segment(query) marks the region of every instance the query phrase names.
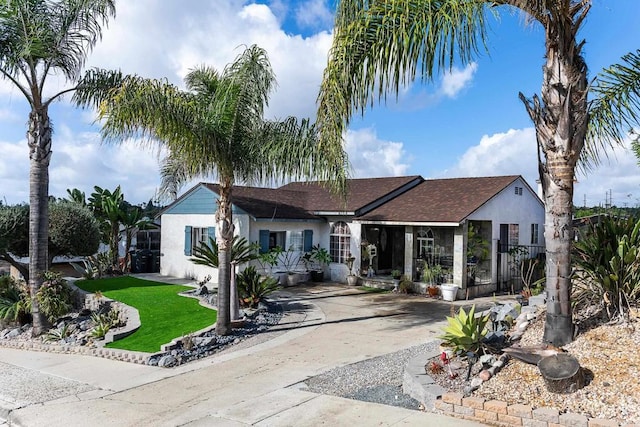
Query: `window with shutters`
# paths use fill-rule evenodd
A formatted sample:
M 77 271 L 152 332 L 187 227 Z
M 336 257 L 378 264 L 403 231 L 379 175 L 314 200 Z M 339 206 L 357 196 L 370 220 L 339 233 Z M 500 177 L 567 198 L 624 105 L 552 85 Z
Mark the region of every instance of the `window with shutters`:
M 290 234 L 290 240 L 289 249 L 295 251 L 303 251 L 303 232 L 301 231 L 291 231 Z
M 215 235 L 209 236 L 211 228 L 203 227 L 193 227 L 191 231 L 191 253 L 193 254 L 195 248 L 200 247 L 202 243 L 209 244 L 209 237 L 215 239 Z

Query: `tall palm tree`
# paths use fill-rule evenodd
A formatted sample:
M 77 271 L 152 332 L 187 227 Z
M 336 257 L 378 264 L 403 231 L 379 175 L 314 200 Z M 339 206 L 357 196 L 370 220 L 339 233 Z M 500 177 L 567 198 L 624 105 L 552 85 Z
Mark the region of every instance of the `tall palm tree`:
M 102 28 L 115 13 L 115 0 L 69 0 L 61 1 L 39 0 L 5 0 L 0 5 L 0 75 L 11 82 L 26 99 L 31 107 L 28 122 L 27 139 L 30 161 L 30 215 L 29 286 L 32 297 L 33 334 L 38 335 L 44 331 L 47 322 L 41 312 L 35 295 L 42 283 L 42 274 L 47 267 L 48 217 L 48 189 L 49 181 L 48 168 L 51 156 L 52 128 L 48 110 L 50 103 L 75 88 L 67 88 L 47 98 L 43 95 L 48 76 L 54 74 L 61 75 L 69 82 L 75 82 L 79 77 L 87 55 L 101 37 Z
M 215 176 L 219 182 L 219 198 L 216 212 L 217 240 L 219 253 L 217 333 L 223 335 L 230 333 L 230 300 L 231 248 L 234 231 L 231 207 L 233 186 L 237 181 L 247 184 L 268 183 L 274 178 L 329 177 L 333 171 L 343 170 L 343 163 L 331 164 L 318 150 L 315 128 L 306 120 L 299 121 L 291 117 L 281 121 L 264 120 L 264 110 L 275 84 L 275 78 L 265 51 L 255 45 L 247 48 L 221 72 L 206 66 L 199 67 L 189 72 L 185 78 L 187 91 L 183 91 L 163 80 L 154 80 L 97 70 L 85 78 L 82 89 L 74 94 L 78 105 L 98 107 L 100 118 L 104 120 L 102 131 L 107 140 L 121 142 L 133 137 L 142 138 L 143 142 L 165 146 L 171 154 L 173 161 L 177 161 L 184 178 Z M 118 90 L 107 90 L 115 85 Z
M 574 339 L 571 309 L 570 254 L 573 234 L 572 215 L 575 168 L 585 145 L 588 117 L 587 92 L 587 67 L 582 55 L 583 42 L 577 35 L 591 7 L 591 0 L 341 0 L 338 7 L 333 43 L 319 93 L 317 125 L 320 133 L 320 145 L 338 150 L 353 113 L 363 110 L 378 99 L 385 99 L 388 93 L 398 94 L 400 86 L 413 81 L 418 73 L 423 79 L 430 80 L 441 71 L 449 69 L 455 61 L 468 65 L 486 46 L 488 17 L 501 11 L 519 11 L 525 14 L 530 22 L 536 22 L 544 28 L 546 54 L 543 69 L 541 95 L 528 98 L 519 94 L 536 129 L 539 170 L 545 206 L 545 236 L 547 247 L 546 277 L 548 299 L 544 341 L 563 346 Z

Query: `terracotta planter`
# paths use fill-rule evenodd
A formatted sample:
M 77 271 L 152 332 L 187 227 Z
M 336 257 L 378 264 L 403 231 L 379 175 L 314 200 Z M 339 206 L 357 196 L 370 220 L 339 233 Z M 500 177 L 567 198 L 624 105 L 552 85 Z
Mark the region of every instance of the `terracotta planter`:
M 431 297 L 437 297 L 439 293 L 439 291 L 438 287 L 434 286 L 428 286 L 427 289 L 428 295 Z

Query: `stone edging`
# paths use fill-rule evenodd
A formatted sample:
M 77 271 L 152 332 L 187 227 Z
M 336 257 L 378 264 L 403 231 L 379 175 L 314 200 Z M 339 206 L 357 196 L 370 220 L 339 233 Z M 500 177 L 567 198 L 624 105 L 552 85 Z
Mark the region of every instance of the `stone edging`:
M 544 407 L 533 409 L 531 405 L 515 404 L 510 405 L 505 402 L 497 400 L 487 400 L 477 397 L 466 397 L 461 393 L 444 393 L 441 399 L 435 401 L 435 408 L 441 413 L 447 415 L 497 426 L 551 427 L 563 426 L 572 427 L 617 427 L 621 426 L 630 427 L 638 425 L 621 423 L 616 420 L 596 418 L 590 418 L 585 415 L 567 412 L 563 413 L 554 408 Z
M 127 362 L 141 364 L 146 364 L 147 359 L 154 353 L 148 353 L 117 349 L 104 348 L 103 345 L 131 334 L 140 327 L 140 320 L 138 311 L 133 307 L 102 297 L 103 300 L 112 302 L 120 311 L 127 321 L 125 326 L 108 331 L 104 339 L 94 343 L 94 346 L 88 346 L 53 344 L 42 342 L 11 340 L 0 340 L 0 347 L 12 348 L 23 350 L 40 351 L 56 353 L 86 355 Z M 84 307 L 95 310 L 97 307 L 98 301 L 91 295 L 94 295 L 75 286 L 74 281 L 67 278 L 68 284 L 83 304 Z

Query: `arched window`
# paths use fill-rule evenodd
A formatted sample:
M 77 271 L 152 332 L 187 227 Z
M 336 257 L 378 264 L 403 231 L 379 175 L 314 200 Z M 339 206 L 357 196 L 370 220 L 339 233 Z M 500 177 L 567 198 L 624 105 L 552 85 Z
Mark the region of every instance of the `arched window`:
M 433 262 L 434 244 L 434 236 L 433 231 L 429 228 L 423 228 L 418 231 L 417 236 L 417 253 L 418 257 L 431 263 Z
M 350 230 L 348 226 L 345 222 L 335 222 L 331 228 L 330 241 L 330 251 L 332 262 L 340 263 L 344 263 L 350 254 Z

